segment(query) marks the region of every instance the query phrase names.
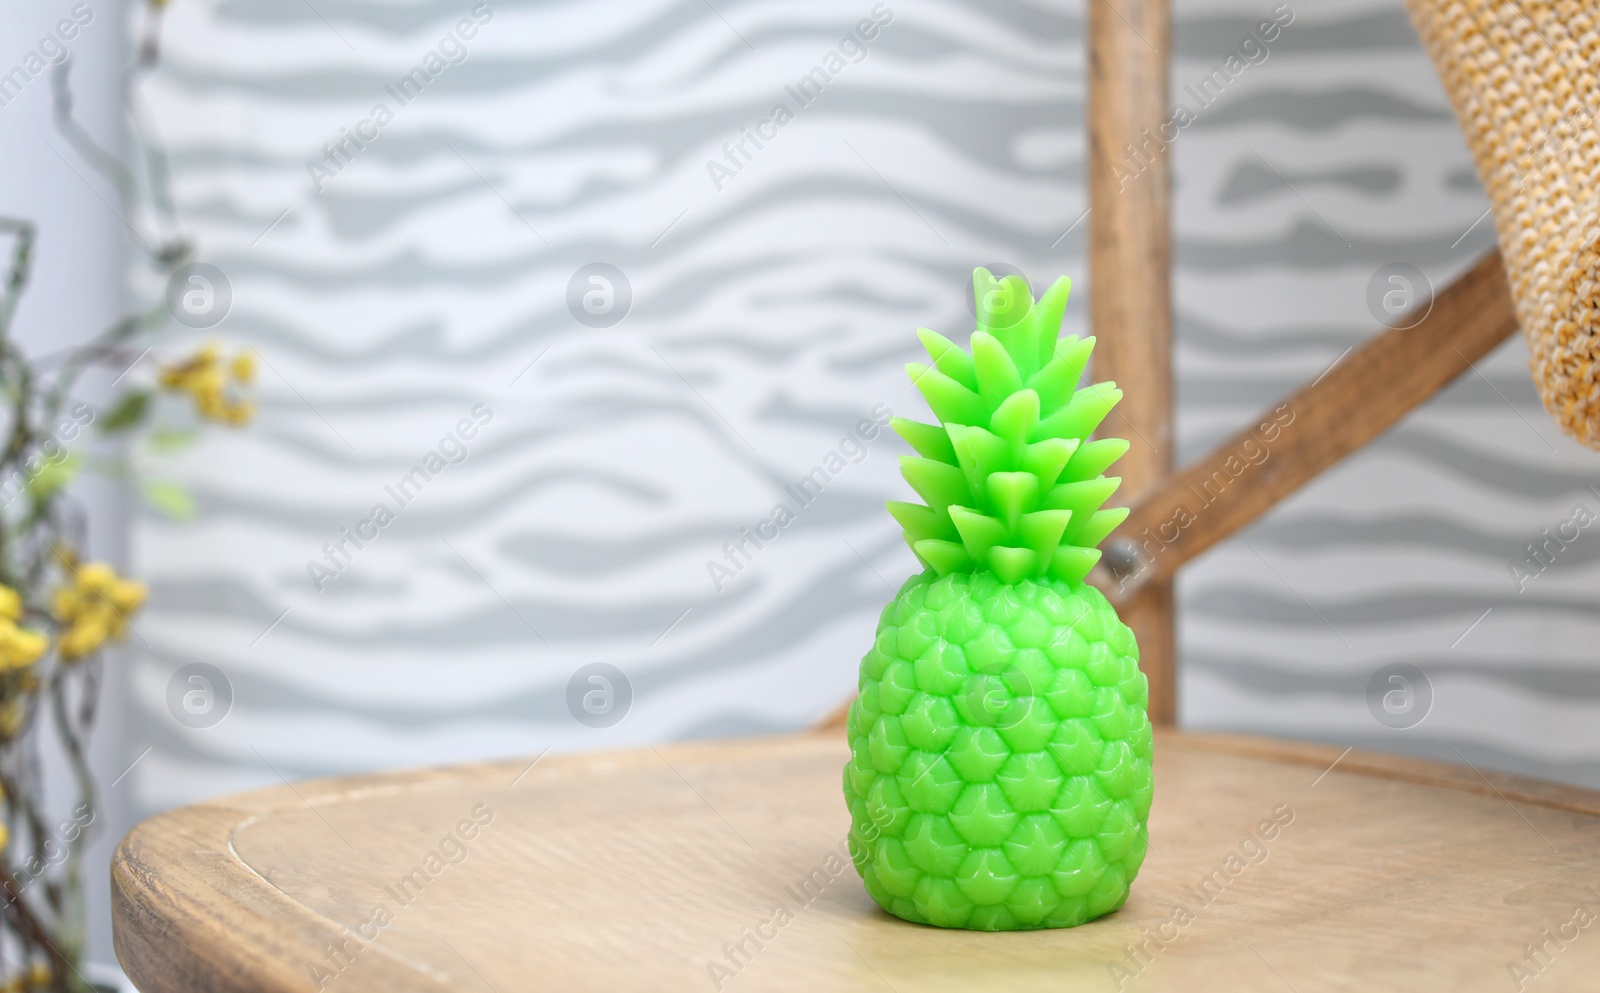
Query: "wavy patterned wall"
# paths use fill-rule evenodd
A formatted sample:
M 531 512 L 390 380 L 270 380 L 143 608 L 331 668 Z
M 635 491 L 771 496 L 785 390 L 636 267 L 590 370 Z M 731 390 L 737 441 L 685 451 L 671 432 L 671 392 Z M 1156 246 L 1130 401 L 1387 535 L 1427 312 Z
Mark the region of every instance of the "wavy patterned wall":
M 1531 564 L 1526 546 L 1573 518 L 1576 506 L 1600 517 L 1600 459 L 1562 436 L 1538 404 L 1520 335 L 1399 426 L 1187 571 L 1181 582 L 1184 720 L 1192 726 L 1249 729 L 1503 768 L 1600 785 L 1600 732 L 1595 731 L 1600 669 L 1592 647 L 1600 620 L 1594 588 L 1600 533 L 1572 527 L 1573 542 Z M 1266 62 L 1241 74 L 1175 145 L 1181 460 L 1199 454 L 1295 384 L 1315 377 L 1376 326 L 1366 301 L 1369 283 L 1378 269 L 1399 261 L 1419 267 L 1439 288 L 1494 244 L 1491 220 L 1453 115 L 1398 2 L 1302 3 Z M 1172 81 L 1178 90 L 1200 78 L 1244 32 L 1230 17 L 1255 10 L 1247 3 L 1182 4 Z M 1384 725 L 1369 710 L 1365 692 L 1375 672 L 1398 662 L 1419 668 L 1432 688 L 1432 707 Z
M 969 320 L 958 290 L 974 261 L 1083 277 L 1083 37 L 1081 3 L 531 3 L 201 0 L 173 6 L 166 69 L 152 104 L 172 149 L 180 211 L 235 292 L 223 334 L 256 347 L 267 362 L 258 425 L 187 454 L 173 469 L 198 495 L 196 520 L 139 522 L 135 558 L 154 585 L 134 687 L 150 752 L 133 771 L 146 809 L 288 776 L 799 727 L 844 697 L 880 606 L 913 564 L 880 502 L 898 489 L 893 437 L 846 441 L 877 404 L 908 412 L 919 405 L 901 375 L 918 324 L 959 332 Z M 1600 739 L 1584 722 L 1599 687 L 1580 646 L 1592 627 L 1589 534 L 1519 595 L 1504 560 L 1567 511 L 1600 473 L 1544 420 L 1515 343 L 1389 436 L 1189 571 L 1182 584 L 1185 721 L 1466 757 L 1600 782 Z M 1297 20 L 1176 142 L 1181 457 L 1191 457 L 1370 332 L 1365 285 L 1379 265 L 1409 260 L 1441 282 L 1491 245 L 1483 200 L 1442 95 L 1396 1 L 1296 4 Z M 1172 78 L 1198 80 L 1269 10 L 1266 3 L 1182 3 Z M 1371 672 L 1396 659 L 1424 667 L 1436 688 L 1432 714 L 1405 733 L 1378 726 L 1361 698 Z M 172 672 L 194 661 L 219 666 L 234 688 L 233 712 L 211 728 L 182 727 L 165 702 Z M 597 661 L 618 667 L 632 686 L 631 711 L 613 727 L 587 728 L 568 712 L 568 680 Z M 569 307 L 569 281 L 592 262 L 616 266 L 631 287 L 631 310 L 613 327 L 586 327 Z M 395 517 L 319 591 L 307 566 L 382 501 Z M 730 579 L 707 568 L 782 501 L 794 519 Z M 433 450 L 443 466 L 404 506 L 387 491 Z M 733 175 L 707 166 L 751 129 L 770 136 Z M 785 490 L 833 454 L 834 477 L 807 507 Z M 787 91 L 832 53 L 838 70 L 807 106 Z M 439 52 L 422 94 L 403 103 L 399 84 Z M 863 46 L 840 40 L 873 11 L 886 24 Z M 329 163 L 323 150 L 343 129 L 368 137 Z M 440 444 L 478 409 L 472 437 Z

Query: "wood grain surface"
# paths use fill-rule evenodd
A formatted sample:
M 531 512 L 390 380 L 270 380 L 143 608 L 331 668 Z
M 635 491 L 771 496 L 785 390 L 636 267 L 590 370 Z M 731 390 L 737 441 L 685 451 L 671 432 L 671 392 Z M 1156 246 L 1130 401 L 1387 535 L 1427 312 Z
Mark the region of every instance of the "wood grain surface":
M 1098 339 L 1092 365 L 1095 379 L 1116 381 L 1125 396 L 1103 426 L 1103 433 L 1127 439 L 1132 447 L 1114 468 L 1123 480 L 1119 500 L 1137 500 L 1167 478 L 1174 462 L 1172 421 L 1171 160 L 1161 143 L 1150 138 L 1172 115 L 1169 98 L 1171 12 L 1168 0 L 1122 0 L 1088 3 L 1087 185 L 1091 207 L 1087 213 L 1090 329 Z M 1123 620 L 1133 629 L 1140 647 L 1140 663 L 1150 682 L 1150 717 L 1158 725 L 1176 724 L 1176 649 L 1173 590 L 1167 577 L 1155 578 L 1118 606 Z M 1135 175 L 1129 149 L 1141 150 Z
M 113 865 L 117 953 L 143 993 L 229 993 L 592 990 L 878 991 L 1243 990 L 1515 990 L 1517 964 L 1545 991 L 1589 989 L 1600 960 L 1600 929 L 1572 922 L 1600 909 L 1600 793 L 1441 765 L 1304 744 L 1159 732 L 1150 855 L 1123 910 L 1076 929 L 993 934 L 942 930 L 904 923 L 876 909 L 842 855 L 847 819 L 839 791 L 846 749 L 838 734 L 699 744 L 309 782 L 244 794 L 170 812 L 144 822 L 123 841 Z

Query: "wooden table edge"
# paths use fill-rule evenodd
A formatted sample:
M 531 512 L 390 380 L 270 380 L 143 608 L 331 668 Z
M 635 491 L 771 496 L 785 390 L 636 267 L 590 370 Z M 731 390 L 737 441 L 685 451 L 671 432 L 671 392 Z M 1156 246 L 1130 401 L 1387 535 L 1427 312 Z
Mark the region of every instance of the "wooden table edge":
M 1519 775 L 1411 757 L 1322 744 L 1231 733 L 1170 731 L 1156 730 L 1157 746 L 1165 738 L 1182 738 L 1189 747 L 1317 768 L 1331 775 L 1359 774 L 1497 797 L 1600 817 L 1600 791 Z
M 127 975 L 147 993 L 205 990 L 209 993 L 299 993 L 312 988 L 310 963 L 325 961 L 327 946 L 347 939 L 340 927 L 277 889 L 240 858 L 233 846 L 234 832 L 265 814 L 304 805 L 323 806 L 386 793 L 443 787 L 496 774 L 506 776 L 508 787 L 529 779 L 547 780 L 614 767 L 656 763 L 678 770 L 681 764 L 838 749 L 842 743 L 836 730 L 760 738 L 680 743 L 653 748 L 580 753 L 331 778 L 250 791 L 168 811 L 141 822 L 118 844 L 111 865 L 115 952 Z M 1513 775 L 1348 748 L 1243 735 L 1156 730 L 1157 748 L 1175 747 L 1306 766 L 1308 787 L 1328 776 L 1363 775 L 1499 797 L 1505 800 L 1600 816 L 1600 792 Z M 362 964 L 366 979 L 395 993 L 449 993 L 443 977 L 434 980 L 379 944 L 379 954 Z M 249 928 L 271 914 L 272 927 Z

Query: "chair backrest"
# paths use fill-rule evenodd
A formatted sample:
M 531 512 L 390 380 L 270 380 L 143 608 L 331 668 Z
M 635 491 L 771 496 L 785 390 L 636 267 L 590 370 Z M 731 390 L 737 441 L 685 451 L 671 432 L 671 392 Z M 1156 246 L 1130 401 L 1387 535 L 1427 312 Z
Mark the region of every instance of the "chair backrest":
M 1144 129 L 1167 114 L 1170 0 L 1088 4 L 1089 262 L 1096 379 L 1115 379 L 1126 393 L 1115 430 L 1134 445 L 1119 467 L 1132 508 L 1128 520 L 1106 541 L 1104 561 L 1091 576 L 1135 631 L 1150 687 L 1150 715 L 1156 724 L 1175 724 L 1177 707 L 1172 578 L 1181 565 L 1249 524 L 1313 477 L 1371 441 L 1493 351 L 1521 325 L 1529 339 L 1534 378 L 1547 407 L 1566 431 L 1592 447 L 1600 447 L 1600 315 L 1600 214 L 1594 207 L 1600 180 L 1600 144 L 1585 106 L 1599 107 L 1593 66 L 1600 64 L 1600 16 L 1584 7 L 1594 0 L 1407 0 L 1408 8 L 1452 100 L 1493 206 L 1502 251 L 1488 255 L 1430 301 L 1427 315 L 1378 334 L 1268 411 L 1291 408 L 1299 427 L 1274 453 L 1271 469 L 1251 487 L 1230 487 L 1195 507 L 1196 495 L 1252 437 L 1257 420 L 1177 473 L 1170 460 L 1172 430 L 1169 157 L 1155 155 L 1138 183 L 1124 190 L 1113 171 L 1127 145 L 1141 146 Z
M 1182 564 L 1245 526 L 1321 472 L 1382 433 L 1499 344 L 1516 328 L 1498 259 L 1486 259 L 1438 297 L 1427 317 L 1407 330 L 1383 332 L 1284 401 L 1301 421 L 1293 439 L 1275 451 L 1273 469 L 1251 487 L 1231 487 L 1203 507 L 1193 506 L 1197 495 L 1251 437 L 1256 421 L 1181 471 L 1173 473 L 1169 455 L 1138 459 L 1141 449 L 1172 449 L 1169 156 L 1155 155 L 1140 183 L 1124 190 L 1111 172 L 1128 144 L 1140 147 L 1145 129 L 1168 113 L 1169 0 L 1144 0 L 1134 4 L 1089 4 L 1089 149 L 1091 324 L 1098 338 L 1096 377 L 1116 380 L 1126 393 L 1118 431 L 1133 441 L 1132 458 L 1118 464 L 1133 511 L 1107 544 L 1104 563 L 1092 577 L 1135 631 L 1150 686 L 1150 715 L 1157 724 L 1176 723 L 1176 661 L 1172 578 Z
M 1248 524 L 1325 469 L 1372 440 L 1492 351 L 1521 324 L 1529 340 L 1534 378 L 1547 407 L 1565 430 L 1587 444 L 1600 448 L 1600 387 L 1595 374 L 1600 355 L 1600 253 L 1595 198 L 1600 179 L 1600 145 L 1587 107 L 1595 107 L 1599 17 L 1588 0 L 1407 0 L 1408 8 L 1455 107 L 1495 211 L 1501 252 L 1484 259 L 1431 301 L 1429 313 L 1406 329 L 1381 332 L 1281 403 L 1302 420 L 1293 438 L 1274 452 L 1274 468 L 1252 487 L 1236 487 L 1196 508 L 1196 495 L 1250 437 L 1254 422 L 1177 474 L 1135 466 L 1132 514 L 1107 543 L 1104 564 L 1092 578 L 1117 604 L 1140 638 L 1141 664 L 1151 680 L 1151 719 L 1172 724 L 1176 715 L 1176 655 L 1172 630 L 1171 578 L 1181 565 Z M 1111 163 L 1151 115 L 1151 93 L 1166 95 L 1165 44 L 1133 44 L 1129 37 L 1167 38 L 1168 0 L 1143 0 L 1112 15 L 1091 3 L 1090 32 L 1090 267 L 1097 304 L 1105 296 L 1151 296 L 1166 308 L 1170 235 L 1164 158 L 1156 158 L 1153 180 L 1163 191 L 1142 204 L 1105 180 Z M 1142 401 L 1127 414 L 1137 436 L 1170 437 L 1170 370 L 1157 348 L 1170 344 L 1170 313 L 1153 313 L 1150 305 L 1117 315 L 1113 301 L 1095 309 L 1093 326 L 1102 340 L 1135 339 L 1106 349 L 1112 357 L 1137 355 L 1147 367 L 1097 368 Z

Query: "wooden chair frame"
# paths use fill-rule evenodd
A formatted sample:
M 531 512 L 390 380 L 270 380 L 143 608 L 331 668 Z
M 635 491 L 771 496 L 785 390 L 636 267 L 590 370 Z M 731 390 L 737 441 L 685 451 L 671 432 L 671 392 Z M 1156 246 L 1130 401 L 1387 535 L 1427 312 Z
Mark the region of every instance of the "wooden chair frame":
M 1089 267 L 1097 379 L 1114 379 L 1125 392 L 1118 432 L 1134 443 L 1119 465 L 1132 513 L 1107 544 L 1105 560 L 1090 579 L 1109 596 L 1136 634 L 1150 687 L 1150 719 L 1161 726 L 1177 723 L 1173 577 L 1182 565 L 1244 527 L 1324 470 L 1382 433 L 1506 340 L 1519 327 L 1500 253 L 1492 252 L 1431 300 L 1428 315 L 1408 330 L 1383 330 L 1335 362 L 1333 366 L 1268 410 L 1264 423 L 1285 407 L 1294 424 L 1245 484 L 1204 489 L 1254 436 L 1256 421 L 1180 471 L 1173 464 L 1170 159 L 1155 155 L 1145 173 L 1123 190 L 1113 171 L 1127 145 L 1142 146 L 1146 130 L 1168 117 L 1170 13 L 1169 0 L 1091 0 L 1088 5 Z

